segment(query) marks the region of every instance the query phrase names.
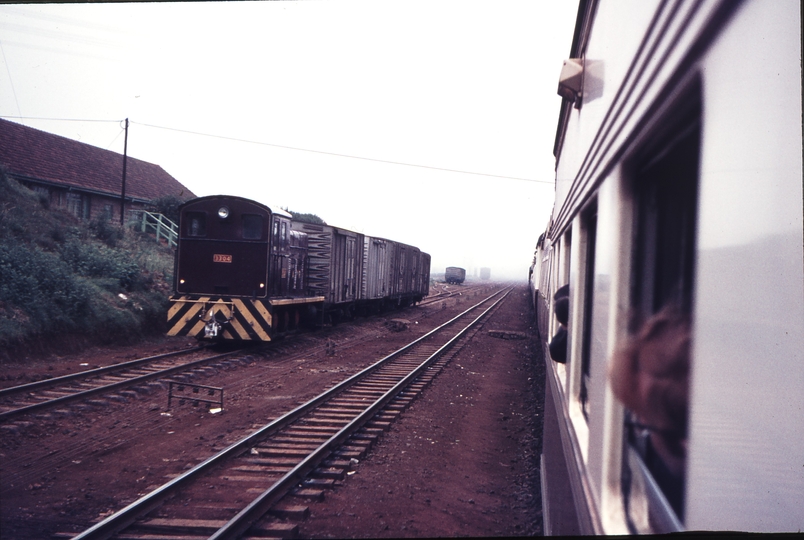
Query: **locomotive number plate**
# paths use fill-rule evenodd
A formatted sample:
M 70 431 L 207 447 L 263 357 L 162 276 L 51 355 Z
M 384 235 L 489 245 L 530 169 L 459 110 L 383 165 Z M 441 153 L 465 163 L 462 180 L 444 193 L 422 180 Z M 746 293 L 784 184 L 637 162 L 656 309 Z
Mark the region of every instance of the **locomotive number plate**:
M 226 254 L 214 254 L 213 257 L 213 262 L 218 263 L 232 263 L 232 255 Z

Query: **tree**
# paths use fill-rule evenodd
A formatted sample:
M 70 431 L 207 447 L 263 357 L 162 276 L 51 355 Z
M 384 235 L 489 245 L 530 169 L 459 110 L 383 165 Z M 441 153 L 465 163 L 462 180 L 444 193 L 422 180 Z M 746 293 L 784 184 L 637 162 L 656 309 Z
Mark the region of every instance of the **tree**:
M 176 224 L 179 220 L 179 213 L 178 208 L 185 201 L 182 199 L 174 195 L 166 195 L 150 201 L 150 205 L 155 213 L 161 213 Z
M 283 209 L 291 214 L 295 221 L 308 223 L 322 225 L 326 225 L 325 221 L 317 215 L 308 213 L 301 213 L 289 210 L 290 209 Z

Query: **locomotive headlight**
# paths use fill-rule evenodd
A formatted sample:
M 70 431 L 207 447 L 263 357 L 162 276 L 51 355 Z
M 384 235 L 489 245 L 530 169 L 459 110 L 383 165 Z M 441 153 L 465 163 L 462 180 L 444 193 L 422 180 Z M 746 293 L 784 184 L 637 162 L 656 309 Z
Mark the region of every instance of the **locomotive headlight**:
M 221 207 L 220 207 L 218 211 L 218 215 L 221 219 L 225 219 L 228 218 L 230 212 L 228 208 L 229 207 L 223 206 Z
M 185 280 L 184 279 L 180 279 L 179 282 L 180 284 L 184 284 L 185 282 Z
M 266 286 L 265 285 L 264 283 L 260 283 L 260 289 L 262 289 Z

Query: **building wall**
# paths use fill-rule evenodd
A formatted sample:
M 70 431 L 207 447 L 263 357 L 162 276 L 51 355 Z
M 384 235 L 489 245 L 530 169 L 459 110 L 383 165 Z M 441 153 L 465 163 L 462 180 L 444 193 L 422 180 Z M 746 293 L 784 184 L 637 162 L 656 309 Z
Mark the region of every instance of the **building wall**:
M 100 218 L 107 212 L 110 220 L 119 221 L 120 217 L 120 197 L 87 192 L 82 190 L 44 185 L 33 182 L 22 180 L 21 183 L 49 201 L 49 208 L 63 210 L 81 219 L 92 220 Z M 143 209 L 147 204 L 143 201 L 127 199 L 125 207 L 127 213 L 134 209 Z

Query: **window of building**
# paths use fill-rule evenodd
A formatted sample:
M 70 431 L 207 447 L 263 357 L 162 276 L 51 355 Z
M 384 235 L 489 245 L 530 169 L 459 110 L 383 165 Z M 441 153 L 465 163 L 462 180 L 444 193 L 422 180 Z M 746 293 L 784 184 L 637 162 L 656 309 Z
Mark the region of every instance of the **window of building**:
M 88 196 L 72 191 L 66 193 L 67 211 L 79 218 L 88 219 L 90 215 L 90 201 Z
M 45 201 L 44 205 L 45 204 L 49 205 L 50 201 L 50 189 L 45 186 L 33 185 L 30 189 L 36 193 L 39 197 L 41 201 Z

